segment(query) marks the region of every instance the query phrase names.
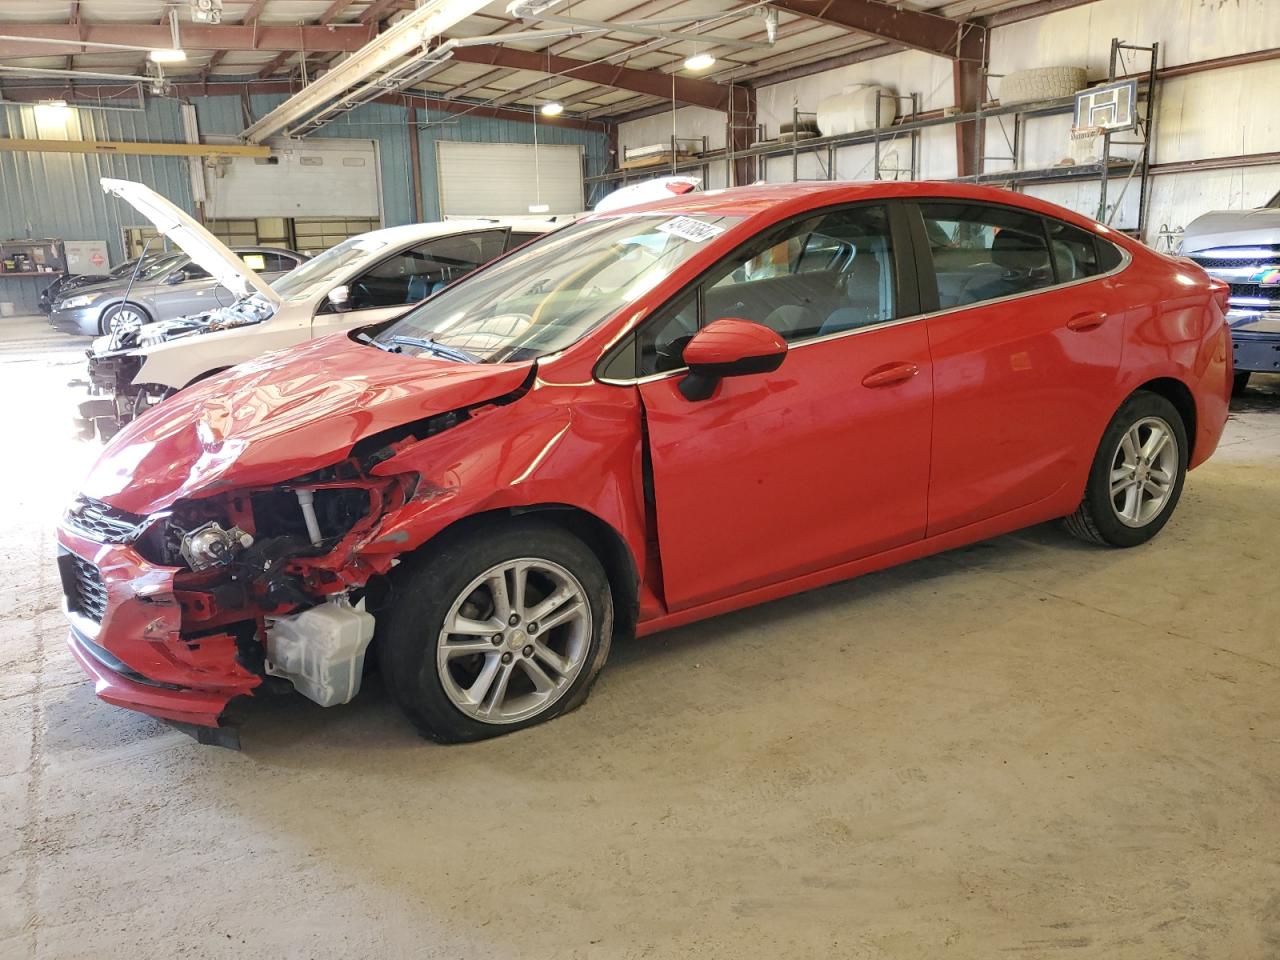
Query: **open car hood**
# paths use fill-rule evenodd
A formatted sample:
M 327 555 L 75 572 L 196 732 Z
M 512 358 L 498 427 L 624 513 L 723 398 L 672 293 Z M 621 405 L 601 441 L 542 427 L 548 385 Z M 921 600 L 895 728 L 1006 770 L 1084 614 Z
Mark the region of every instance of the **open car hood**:
M 533 362 L 514 364 L 468 364 L 390 353 L 336 335 L 290 350 L 266 354 L 184 390 L 131 423 L 108 444 L 82 487 L 82 493 L 134 514 L 149 515 L 181 498 L 208 496 L 226 490 L 277 484 L 343 460 L 357 441 L 391 428 L 488 401 L 515 392 L 529 377 Z
M 234 253 L 191 217 L 169 201 L 147 187 L 135 182 L 102 177 L 101 183 L 105 192 L 125 200 L 151 222 L 161 235 L 171 240 L 223 286 L 239 296 L 246 296 L 257 292 L 278 308 L 282 301 L 272 288 Z

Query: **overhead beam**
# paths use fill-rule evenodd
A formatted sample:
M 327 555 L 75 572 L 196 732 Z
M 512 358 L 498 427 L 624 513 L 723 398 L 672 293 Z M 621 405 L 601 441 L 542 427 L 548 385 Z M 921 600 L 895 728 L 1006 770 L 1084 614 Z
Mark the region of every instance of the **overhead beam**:
M 412 103 L 425 111 L 529 123 L 535 120 L 533 112 L 460 101 L 439 99 L 431 95 L 394 93 L 378 97 L 373 102 L 403 107 Z M 54 98 L 66 99 L 73 108 L 77 103 L 75 93 L 83 92 L 92 105 L 135 92 L 134 86 L 123 84 L 78 84 L 73 87 L 26 84 L 4 87 L 4 101 L 34 103 Z M 173 97 L 212 96 L 240 97 L 247 92 L 265 95 L 296 92 L 297 87 L 284 80 L 248 84 L 237 82 L 177 82 L 172 85 L 171 93 Z M 599 132 L 609 126 L 605 121 L 565 116 L 547 118 L 539 116 L 536 121 L 539 126 L 560 126 Z
M 302 89 L 242 132 L 244 139 L 258 143 L 303 121 L 419 53 L 433 40 L 440 38 L 444 32 L 484 7 L 487 0 L 427 0 L 424 4 Z
M 976 23 L 957 20 L 931 13 L 907 9 L 877 0 L 771 0 L 771 6 L 787 12 L 875 37 L 891 43 L 953 59 L 980 60 L 982 56 L 982 36 L 985 30 Z
M 657 71 L 642 70 L 598 62 L 586 61 L 550 54 L 497 45 L 458 47 L 453 52 L 452 59 L 460 62 L 518 69 L 552 75 L 568 80 L 580 80 L 633 92 L 670 99 L 674 96 L 676 102 L 724 111 L 736 102 L 745 103 L 746 89 L 695 78 L 675 76 Z
M 149 142 L 126 142 L 83 140 L 57 140 L 0 138 L 0 151 L 10 151 L 58 153 L 135 155 L 183 157 L 238 156 L 261 158 L 270 156 L 270 149 L 264 146 L 228 145 Z
M 253 4 L 246 12 L 242 18 L 242 24 L 251 26 L 257 23 L 266 5 L 269 0 L 254 0 Z M 202 76 L 207 78 L 216 67 L 221 63 L 227 52 L 226 50 L 217 50 L 212 55 L 202 71 Z
M 268 51 L 349 52 L 358 50 L 376 35 L 376 25 L 285 26 L 260 24 L 184 24 L 181 30 L 182 47 L 187 50 L 232 51 Z M 165 48 L 172 46 L 170 27 L 152 24 L 82 23 L 76 24 L 45 23 L 41 24 L 0 22 L 0 35 L 16 39 L 0 40 L 0 59 L 82 54 L 88 50 L 78 42 L 99 43 Z M 51 45 L 47 40 L 66 41 Z M 28 36 L 35 42 L 23 42 Z

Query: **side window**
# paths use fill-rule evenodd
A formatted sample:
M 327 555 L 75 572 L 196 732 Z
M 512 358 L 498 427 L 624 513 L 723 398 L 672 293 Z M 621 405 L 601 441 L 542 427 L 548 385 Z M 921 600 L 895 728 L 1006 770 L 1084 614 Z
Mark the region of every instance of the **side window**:
M 210 274 L 203 268 L 193 261 L 185 264 L 181 268 L 184 278 L 183 282 L 210 279 Z
M 680 368 L 685 365 L 682 358 L 683 348 L 699 328 L 699 297 L 696 289 L 646 323 L 638 332 L 636 339 L 638 346 L 636 353 L 639 375 L 643 376 Z
M 945 309 L 1001 298 L 1050 286 L 1055 282 L 1044 222 L 1039 216 L 1003 207 L 957 202 L 922 202 L 920 206 L 930 244 L 937 283 L 940 308 Z
M 1103 271 L 1098 260 L 1095 238 L 1092 233 L 1056 220 L 1046 220 L 1058 283 L 1064 283 L 1097 275 Z
M 287 272 L 295 268 L 299 264 L 296 259 L 283 254 L 268 252 L 256 253 L 258 254 L 245 255 L 244 259 L 255 271 L 268 273 Z
M 792 342 L 878 324 L 896 318 L 894 261 L 888 209 L 882 206 L 859 206 L 807 219 L 765 234 L 736 251 L 711 270 L 696 288 L 643 324 L 637 336 L 637 375 L 644 376 L 682 367 L 683 344 L 702 326 L 717 319 L 730 317 L 762 323 Z
M 506 238 L 505 229 L 437 238 L 388 257 L 367 271 L 350 284 L 352 310 L 412 304 L 424 299 L 502 253 Z
M 260 252 L 247 252 L 240 255 L 240 259 L 253 271 L 259 273 L 264 272 L 267 268 L 267 260 L 266 255 Z

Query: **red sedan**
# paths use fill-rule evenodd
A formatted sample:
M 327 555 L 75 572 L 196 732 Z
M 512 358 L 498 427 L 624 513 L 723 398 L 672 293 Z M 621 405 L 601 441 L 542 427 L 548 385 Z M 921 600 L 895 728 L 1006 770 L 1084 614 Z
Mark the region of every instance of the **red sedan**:
M 592 216 L 502 258 L 388 324 L 263 357 L 182 392 L 133 423 L 107 447 L 59 529 L 71 648 L 107 701 L 165 718 L 216 728 L 233 698 L 280 686 L 332 706 L 356 694 L 371 640 L 391 695 L 422 733 L 446 742 L 488 737 L 551 718 L 583 703 L 615 636 L 640 635 L 794 593 L 1054 518 L 1095 543 L 1126 548 L 1149 540 L 1171 519 L 1188 470 L 1212 455 L 1225 423 L 1232 378 L 1224 283 L 1063 208 L 1000 190 L 932 183 L 770 185 L 692 195 L 628 211 Z

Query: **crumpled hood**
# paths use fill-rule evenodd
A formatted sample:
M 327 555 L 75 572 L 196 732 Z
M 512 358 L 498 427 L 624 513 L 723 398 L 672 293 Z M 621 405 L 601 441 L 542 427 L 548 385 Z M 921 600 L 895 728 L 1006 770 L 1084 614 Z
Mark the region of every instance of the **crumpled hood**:
M 1280 243 L 1280 208 L 1262 208 L 1249 210 L 1226 210 L 1210 212 L 1195 219 L 1185 229 L 1180 252 L 1184 255 L 1190 255 L 1200 251 L 1223 246 L 1246 246 L 1267 245 Z
M 108 444 L 81 489 L 84 494 L 135 514 L 148 515 L 182 498 L 211 495 L 223 490 L 278 483 L 340 461 L 358 440 L 389 428 L 490 400 L 515 391 L 527 378 L 533 364 L 467 364 L 390 353 L 335 335 L 292 350 L 267 354 L 180 392 L 129 425 Z

